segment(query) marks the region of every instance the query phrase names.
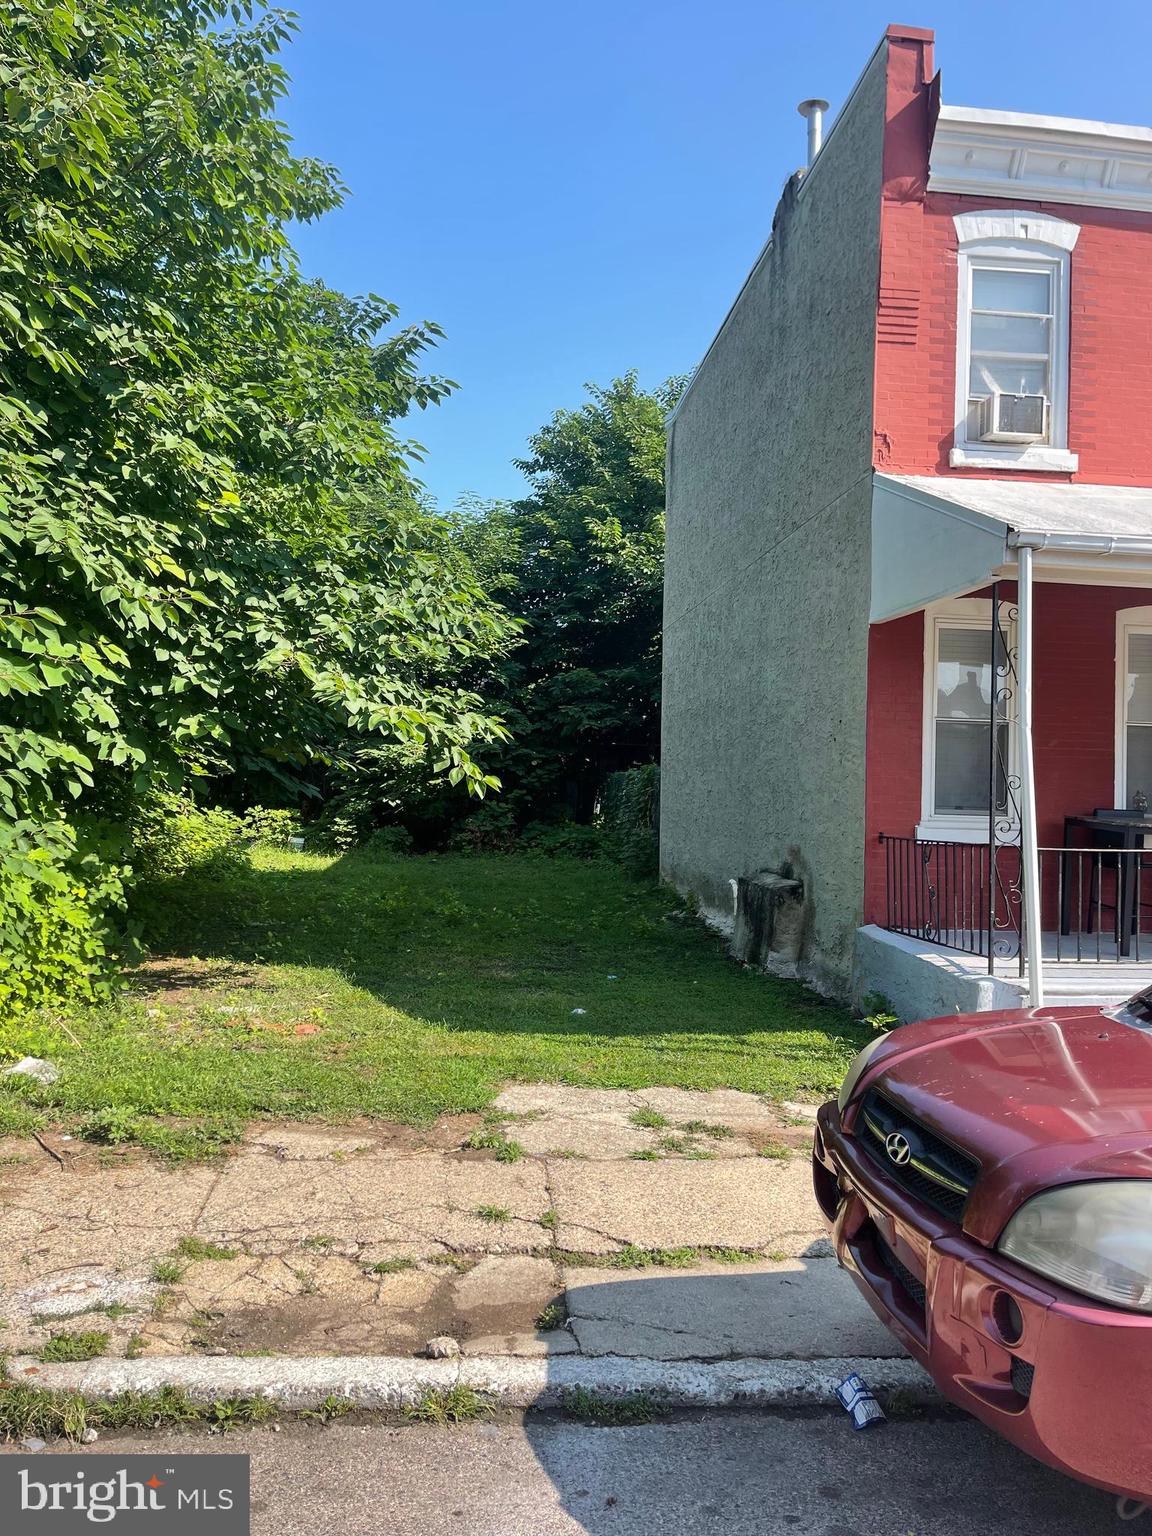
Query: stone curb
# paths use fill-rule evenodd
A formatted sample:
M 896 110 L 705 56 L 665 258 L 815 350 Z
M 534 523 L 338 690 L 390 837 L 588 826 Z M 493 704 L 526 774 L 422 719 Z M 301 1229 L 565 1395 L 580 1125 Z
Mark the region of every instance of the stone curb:
M 643 1391 L 677 1408 L 786 1407 L 830 1406 L 835 1386 L 854 1370 L 880 1395 L 895 1390 L 914 1402 L 940 1402 L 928 1375 L 911 1359 L 834 1358 L 806 1361 L 747 1358 L 705 1363 L 665 1362 L 615 1356 L 536 1359 L 479 1356 L 444 1361 L 386 1357 L 169 1357 L 135 1360 L 100 1360 L 79 1364 L 39 1365 L 27 1356 L 11 1361 L 11 1377 L 45 1389 L 78 1391 L 97 1400 L 123 1391 L 150 1392 L 165 1386 L 183 1388 L 194 1401 L 210 1401 L 235 1395 L 265 1396 L 289 1410 L 315 1407 L 330 1395 L 367 1409 L 397 1409 L 418 1401 L 428 1392 L 465 1384 L 490 1394 L 499 1408 L 562 1407 L 566 1393 L 578 1387 L 610 1398 Z

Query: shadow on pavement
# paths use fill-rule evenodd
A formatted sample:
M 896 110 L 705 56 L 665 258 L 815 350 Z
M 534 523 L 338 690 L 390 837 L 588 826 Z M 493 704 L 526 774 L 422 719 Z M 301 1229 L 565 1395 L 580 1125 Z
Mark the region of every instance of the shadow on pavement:
M 794 1532 L 801 1536 L 1115 1536 L 1152 1527 L 1152 1516 L 1130 1525 L 1117 1520 L 1111 1496 L 1075 1483 L 1025 1457 L 968 1417 L 894 1420 L 868 1432 L 856 1433 L 842 1414 L 756 1415 L 739 1413 L 691 1416 L 691 1421 L 625 1429 L 582 1429 L 555 1421 L 528 1421 L 526 1435 L 536 1457 L 557 1491 L 561 1507 L 587 1536 L 766 1536 Z
M 557 1491 L 561 1506 L 588 1536 L 701 1536 L 796 1532 L 814 1536 L 1092 1536 L 1127 1531 L 1152 1536 L 1152 1514 L 1131 1525 L 1117 1520 L 1113 1496 L 1077 1483 L 1031 1459 L 958 1410 L 903 1408 L 882 1390 L 896 1416 L 875 1429 L 857 1433 L 840 1409 L 760 1413 L 690 1413 L 677 1419 L 626 1428 L 579 1427 L 546 1415 L 525 1424 L 527 1442 Z M 679 1275 L 581 1271 L 568 1290 L 570 1325 L 586 1355 L 629 1355 L 685 1362 L 743 1356 L 808 1359 L 901 1357 L 900 1349 L 832 1259 L 805 1257 L 773 1271 L 720 1267 Z

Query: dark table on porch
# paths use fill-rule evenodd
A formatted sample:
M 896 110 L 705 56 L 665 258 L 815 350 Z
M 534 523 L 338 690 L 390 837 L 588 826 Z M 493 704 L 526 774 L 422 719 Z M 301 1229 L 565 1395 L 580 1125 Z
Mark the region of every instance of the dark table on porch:
M 1079 850 L 1073 848 L 1070 835 L 1074 829 L 1085 829 L 1094 835 L 1107 834 L 1108 842 L 1087 843 L 1083 851 L 1128 855 L 1118 860 L 1117 879 L 1117 936 L 1119 955 L 1130 955 L 1137 896 L 1137 850 L 1143 850 L 1145 837 L 1152 832 L 1152 814 L 1135 811 L 1110 810 L 1089 815 L 1065 816 L 1063 848 L 1061 855 L 1061 935 L 1070 934 L 1072 905 L 1071 856 Z

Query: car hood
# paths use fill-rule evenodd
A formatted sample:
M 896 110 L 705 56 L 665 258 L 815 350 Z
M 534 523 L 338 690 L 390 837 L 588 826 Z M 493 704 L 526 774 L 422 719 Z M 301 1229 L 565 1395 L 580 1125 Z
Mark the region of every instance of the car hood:
M 925 1021 L 896 1030 L 870 1063 L 864 1081 L 940 1135 L 973 1154 L 981 1163 L 981 1178 L 966 1208 L 965 1229 L 978 1240 L 992 1245 L 1014 1209 L 1040 1190 L 1064 1183 L 1119 1177 L 1152 1178 L 1152 1031 L 1100 1007 L 1020 1011 Z

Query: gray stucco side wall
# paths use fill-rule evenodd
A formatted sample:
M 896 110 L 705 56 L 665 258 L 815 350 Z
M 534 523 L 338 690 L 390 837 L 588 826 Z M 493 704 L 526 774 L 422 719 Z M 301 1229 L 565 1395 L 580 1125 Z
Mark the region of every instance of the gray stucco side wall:
M 732 917 L 731 880 L 788 863 L 805 881 L 808 906 L 800 973 L 828 991 L 848 991 L 854 934 L 862 908 L 866 683 L 869 598 L 873 367 L 879 257 L 886 44 L 881 44 L 801 191 L 790 182 L 777 212 L 772 238 L 672 422 L 669 440 L 661 792 L 662 873 L 721 924 Z

